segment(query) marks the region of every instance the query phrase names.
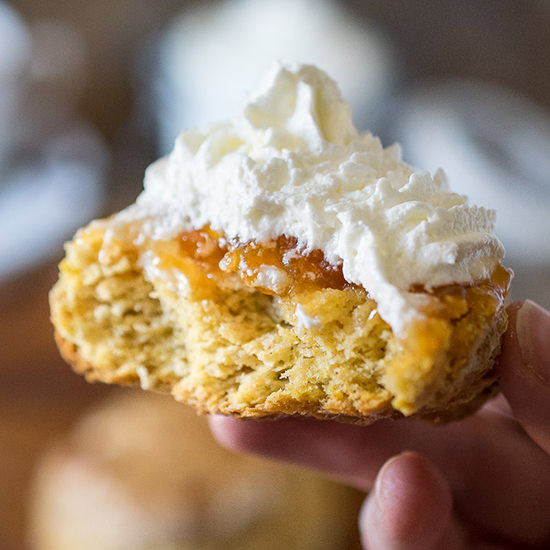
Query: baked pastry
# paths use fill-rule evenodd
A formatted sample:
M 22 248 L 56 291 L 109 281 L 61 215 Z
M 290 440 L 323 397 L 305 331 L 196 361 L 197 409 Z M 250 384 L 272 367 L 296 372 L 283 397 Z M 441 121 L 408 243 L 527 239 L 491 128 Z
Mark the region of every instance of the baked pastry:
M 168 397 L 141 392 L 132 392 L 113 396 L 88 412 L 65 438 L 55 444 L 40 460 L 33 484 L 29 514 L 31 549 L 36 550 L 258 550 L 276 550 L 283 548 L 338 550 L 355 548 L 355 523 L 360 504 L 360 492 L 323 479 L 312 473 L 250 457 L 236 455 L 221 448 L 210 434 L 205 420 Z
M 384 149 L 377 138 L 354 129 L 349 109 L 333 81 L 315 66 L 274 66 L 242 115 L 232 122 L 181 134 L 171 155 L 154 163 L 146 172 L 145 189 L 134 205 L 106 220 L 96 221 L 80 231 L 67 246 L 58 281 L 51 293 L 52 317 L 61 354 L 91 381 L 140 385 L 145 389 L 166 391 L 203 412 L 249 417 L 300 415 L 368 422 L 378 418 L 416 415 L 438 421 L 457 418 L 476 410 L 495 390 L 494 362 L 506 324 L 504 304 L 511 273 L 502 266 L 503 247 L 493 233 L 494 212 L 468 204 L 464 197 L 449 192 L 443 173 L 419 173 L 402 161 L 398 145 Z

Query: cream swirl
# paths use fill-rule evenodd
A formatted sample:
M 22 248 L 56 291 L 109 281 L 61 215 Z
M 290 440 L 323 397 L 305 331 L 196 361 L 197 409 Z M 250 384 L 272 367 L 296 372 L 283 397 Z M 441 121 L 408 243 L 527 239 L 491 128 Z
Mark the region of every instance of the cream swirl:
M 151 237 L 159 239 L 173 236 L 184 228 L 209 226 L 239 240 L 267 241 L 283 234 L 296 237 L 305 248 L 323 250 L 328 262 L 341 263 L 346 280 L 364 287 L 378 304 L 378 312 L 400 334 L 411 320 L 421 315 L 423 296 L 409 291 L 417 284 L 428 289 L 452 283 L 464 283 L 489 277 L 503 255 L 503 247 L 493 233 L 494 211 L 468 205 L 466 198 L 449 191 L 444 174 L 440 171 L 434 175 L 414 169 L 402 161 L 399 145 L 382 148 L 380 140 L 369 133 L 360 133 L 353 127 L 349 105 L 342 99 L 336 84 L 322 71 L 307 65 L 283 66 L 276 64 L 240 116 L 228 123 L 213 126 L 205 130 L 184 132 L 177 138 L 173 152 L 149 167 L 146 173 L 144 190 L 134 205 L 119 215 L 122 219 L 149 218 L 155 220 L 145 226 Z

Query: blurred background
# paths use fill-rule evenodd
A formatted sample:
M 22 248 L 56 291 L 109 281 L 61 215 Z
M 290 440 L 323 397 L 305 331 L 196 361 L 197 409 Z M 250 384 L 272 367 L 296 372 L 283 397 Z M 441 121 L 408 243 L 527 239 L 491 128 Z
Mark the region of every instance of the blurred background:
M 401 141 L 407 162 L 430 171 L 443 166 L 453 189 L 497 210 L 497 230 L 507 249 L 507 263 L 517 272 L 512 298 L 532 297 L 550 308 L 550 4 L 547 0 L 426 0 L 406 3 L 398 0 L 227 0 L 223 1 L 129 0 L 83 2 L 20 0 L 0 3 L 0 395 L 0 549 L 139 549 L 142 540 L 159 549 L 244 548 L 242 540 L 256 541 L 254 548 L 272 548 L 265 534 L 279 531 L 281 502 L 323 502 L 315 516 L 291 522 L 301 548 L 321 548 L 317 539 L 300 538 L 300 520 L 309 533 L 320 530 L 325 517 L 339 517 L 334 539 L 324 536 L 328 548 L 357 548 L 354 522 L 360 495 L 286 468 L 266 475 L 263 465 L 227 467 L 225 479 L 234 480 L 222 497 L 211 489 L 210 471 L 196 467 L 186 445 L 191 434 L 206 456 L 216 455 L 204 428 L 166 401 L 143 404 L 141 394 L 87 384 L 61 361 L 54 345 L 46 295 L 55 280 L 63 242 L 91 218 L 106 215 L 132 202 L 141 189 L 143 171 L 152 160 L 169 151 L 177 131 L 233 116 L 272 60 L 315 63 L 336 79 L 353 109 L 357 127 L 380 134 L 385 144 Z M 152 474 L 170 452 L 179 453 L 182 473 L 158 480 Z M 171 419 L 181 447 L 173 451 L 174 438 L 161 436 L 155 422 L 134 422 L 139 417 Z M 276 486 L 249 481 L 243 471 L 278 480 Z M 145 460 L 144 440 L 165 451 Z M 224 502 L 244 501 L 226 518 Z M 74 510 L 89 514 L 90 522 L 77 522 Z M 334 513 L 335 502 L 352 521 Z M 137 524 L 144 526 L 137 541 L 133 533 Z M 158 502 L 158 507 L 143 507 L 143 501 Z M 129 419 L 118 411 L 135 410 Z

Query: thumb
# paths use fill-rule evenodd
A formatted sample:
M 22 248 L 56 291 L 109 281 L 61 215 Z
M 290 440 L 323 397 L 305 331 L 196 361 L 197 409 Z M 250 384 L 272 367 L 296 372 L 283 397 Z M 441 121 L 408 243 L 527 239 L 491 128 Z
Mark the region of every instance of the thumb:
M 550 453 L 550 312 L 528 300 L 522 303 L 512 304 L 509 308 L 509 328 L 504 338 L 503 348 L 497 369 L 500 380 L 501 390 L 507 399 L 514 414 L 527 432 L 546 452 Z
M 362 508 L 359 519 L 359 525 L 363 546 L 369 550 L 423 550 L 444 548 L 448 550 L 459 547 L 460 537 L 451 520 L 452 497 L 448 484 L 431 462 L 422 455 L 412 452 L 405 452 L 390 459 L 384 464 L 377 476 L 375 486 L 367 498 Z

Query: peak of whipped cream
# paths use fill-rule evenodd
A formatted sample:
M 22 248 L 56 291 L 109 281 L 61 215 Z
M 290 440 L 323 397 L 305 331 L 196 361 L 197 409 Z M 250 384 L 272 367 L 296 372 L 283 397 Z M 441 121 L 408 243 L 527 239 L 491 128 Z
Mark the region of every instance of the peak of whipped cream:
M 330 263 L 342 265 L 346 280 L 364 287 L 377 302 L 379 314 L 399 335 L 411 321 L 422 315 L 423 295 L 409 291 L 417 284 L 428 289 L 452 283 L 463 283 L 490 277 L 503 255 L 502 245 L 493 233 L 494 212 L 468 204 L 466 198 L 450 192 L 444 174 L 417 171 L 402 161 L 399 145 L 382 148 L 380 140 L 369 133 L 359 133 L 353 126 L 349 105 L 343 100 L 336 83 L 314 66 L 274 64 L 242 113 L 229 122 L 180 134 L 171 153 L 150 166 L 146 172 L 144 190 L 135 203 L 118 216 L 118 220 L 139 219 L 148 220 L 143 229 L 154 239 L 168 238 L 185 229 L 207 225 L 241 241 L 267 241 L 283 234 L 295 237 L 306 249 L 321 249 Z
M 301 61 L 322 66 L 338 83 L 353 108 L 355 123 L 364 128 L 370 114 L 399 79 L 398 63 L 390 38 L 365 17 L 359 18 L 338 0 L 219 0 L 215 2 L 194 2 L 175 15 L 158 40 L 158 56 L 144 87 L 154 104 L 159 130 L 160 146 L 163 151 L 170 151 L 175 137 L 182 128 L 194 128 L 231 117 L 242 109 L 245 92 L 253 88 L 273 58 Z

